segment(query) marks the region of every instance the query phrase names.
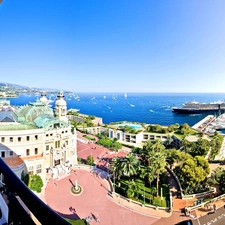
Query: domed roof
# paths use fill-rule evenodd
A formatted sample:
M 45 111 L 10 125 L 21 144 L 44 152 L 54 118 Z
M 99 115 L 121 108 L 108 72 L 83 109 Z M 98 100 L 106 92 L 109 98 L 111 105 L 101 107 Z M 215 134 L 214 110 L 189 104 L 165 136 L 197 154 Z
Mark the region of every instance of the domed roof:
M 53 109 L 49 107 L 44 103 L 40 101 L 36 101 L 36 102 L 31 103 L 30 102 L 28 106 L 25 106 L 18 110 L 24 116 L 26 121 L 29 122 L 33 122 L 37 117 L 41 115 L 45 115 L 54 116 L 54 114 Z
M 48 104 L 48 100 L 46 96 L 46 92 L 44 90 L 41 95 L 40 101 L 46 104 Z
M 58 106 L 66 106 L 67 104 L 65 100 L 64 99 L 63 91 L 60 91 L 57 96 L 58 99 L 57 99 L 55 103 L 57 107 Z

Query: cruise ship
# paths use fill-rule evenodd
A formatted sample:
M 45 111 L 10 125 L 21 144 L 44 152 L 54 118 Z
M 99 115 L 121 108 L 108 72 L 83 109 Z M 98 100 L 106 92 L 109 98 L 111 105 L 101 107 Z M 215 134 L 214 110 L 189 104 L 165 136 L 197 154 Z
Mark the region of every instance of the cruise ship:
M 173 106 L 172 111 L 176 113 L 191 114 L 212 113 L 219 112 L 225 112 L 225 102 L 220 102 L 222 101 L 217 102 L 207 103 L 201 103 L 194 101 L 193 102 L 189 102 L 185 103 L 182 107 L 174 107 Z

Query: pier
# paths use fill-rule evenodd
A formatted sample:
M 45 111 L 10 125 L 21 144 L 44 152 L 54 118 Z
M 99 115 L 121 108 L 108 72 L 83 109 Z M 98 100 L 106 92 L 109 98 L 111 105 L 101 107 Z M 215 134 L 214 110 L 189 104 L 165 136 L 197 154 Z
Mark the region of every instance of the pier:
M 198 131 L 204 132 L 204 134 L 210 124 L 217 119 L 216 118 L 214 115 L 209 115 L 207 116 L 203 119 L 191 127 L 194 129 Z M 208 133 L 207 131 L 206 133 Z

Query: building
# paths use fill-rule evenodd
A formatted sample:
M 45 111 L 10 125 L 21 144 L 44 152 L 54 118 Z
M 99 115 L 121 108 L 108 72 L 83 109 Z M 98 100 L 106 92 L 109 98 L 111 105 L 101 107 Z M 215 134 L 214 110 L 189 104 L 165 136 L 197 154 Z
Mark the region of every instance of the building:
M 22 107 L 12 107 L 9 101 L 0 101 L 0 156 L 19 178 L 23 179 L 26 174 L 37 174 L 41 176 L 44 182 L 49 177 L 56 178 L 62 174 L 69 172 L 71 166 L 75 165 L 77 162 L 76 133 L 71 133 L 71 126 L 67 118 L 67 104 L 64 98 L 63 93 L 61 90 L 58 94 L 54 109 L 48 106 L 48 100 L 45 92 L 43 92 L 41 98 Z

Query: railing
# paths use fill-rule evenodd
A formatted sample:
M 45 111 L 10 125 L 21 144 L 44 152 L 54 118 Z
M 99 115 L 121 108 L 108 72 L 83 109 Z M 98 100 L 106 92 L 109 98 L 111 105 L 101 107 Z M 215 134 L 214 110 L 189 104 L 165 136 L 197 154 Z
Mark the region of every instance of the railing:
M 144 204 L 131 199 L 129 199 L 115 192 L 113 192 L 112 195 L 114 197 L 120 198 L 127 201 L 128 202 L 138 205 L 143 207 L 150 208 L 157 210 L 165 210 L 163 211 L 167 210 L 167 211 L 171 208 L 167 207 L 163 207 L 155 206 L 147 204 Z
M 49 224 L 49 221 L 51 221 L 51 224 L 58 224 L 62 225 L 65 224 L 70 225 L 70 223 L 65 220 L 55 212 L 47 205 L 32 192 L 16 175 L 0 157 L 0 173 L 3 173 L 6 180 L 6 186 L 10 191 L 11 193 L 17 193 L 17 194 L 22 200 L 27 207 L 42 225 Z M 8 197 L 14 197 L 14 195 L 12 194 Z M 22 218 L 23 217 L 21 212 L 20 214 Z M 25 223 L 28 224 L 32 224 L 31 222 L 29 223 Z M 18 206 L 18 210 L 20 209 Z
M 211 203 L 221 199 L 225 198 L 225 194 L 221 195 L 210 200 L 194 206 L 189 207 L 191 206 L 187 207 L 188 212 L 189 211 L 192 211 L 203 206 Z
M 212 187 L 210 191 L 206 191 L 206 192 L 199 193 L 188 195 L 182 195 L 183 200 L 184 199 L 188 199 L 196 197 L 200 197 L 209 195 L 216 192 L 215 188 Z

